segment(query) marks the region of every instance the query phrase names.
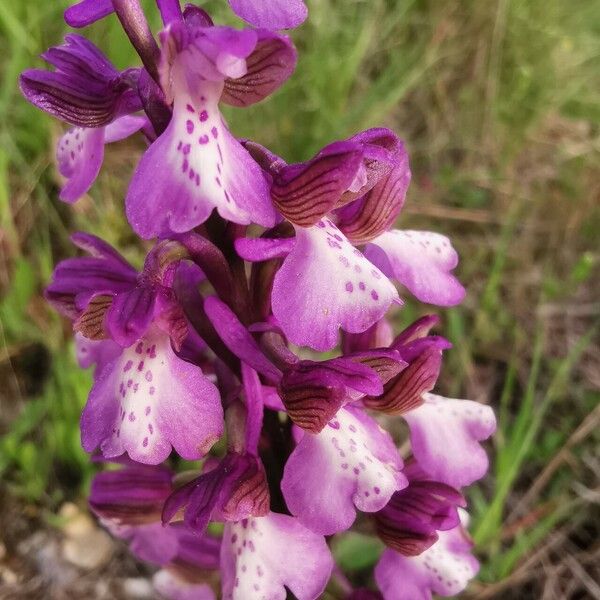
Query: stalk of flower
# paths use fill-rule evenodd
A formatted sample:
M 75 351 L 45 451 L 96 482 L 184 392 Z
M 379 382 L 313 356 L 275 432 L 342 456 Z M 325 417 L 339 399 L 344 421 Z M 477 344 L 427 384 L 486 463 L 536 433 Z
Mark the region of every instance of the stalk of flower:
M 21 88 L 28 101 L 74 127 L 60 139 L 57 152 L 59 171 L 67 180 L 59 197 L 73 203 L 91 189 L 101 166 L 105 144 L 142 132 L 148 145 L 133 174 L 124 203 L 130 227 L 141 239 L 154 241 L 138 271 L 110 245 L 89 233 L 74 233 L 72 242 L 87 255 L 59 262 L 45 294 L 49 302 L 72 323 L 80 367 L 94 367 L 93 385 L 81 418 L 81 445 L 99 461 L 116 461 L 122 468 L 96 474 L 89 506 L 111 533 L 125 541 L 135 556 L 158 567 L 153 582 L 158 594 L 167 599 L 283 600 L 290 591 L 298 600 L 313 600 L 326 594 L 338 598 L 426 599 L 460 592 L 479 569 L 466 532 L 464 487 L 484 476 L 489 463 L 480 443 L 494 433 L 495 419 L 490 409 L 473 401 L 448 399 L 434 393 L 444 353 L 451 344 L 429 331 L 440 323 L 436 315 L 421 317 L 394 337 L 391 316 L 403 304 L 396 284 L 422 302 L 444 307 L 462 302 L 465 291 L 453 273 L 459 259 L 447 238 L 436 233 L 393 229 L 404 204 L 411 176 L 406 147 L 390 129 L 374 128 L 331 143 L 306 162 L 290 164 L 255 141 L 237 139 L 220 114 L 220 102 L 242 109 L 265 99 L 293 74 L 297 53 L 289 37 L 276 31 L 300 25 L 307 12 L 302 0 L 230 0 L 233 11 L 253 26 L 240 29 L 215 25 L 204 9 L 174 0 L 156 0 L 164 26 L 155 39 L 138 0 L 83 0 L 65 11 L 67 24 L 82 28 L 102 18 L 117 18 L 143 63 L 119 73 L 96 47 L 80 35 L 70 34 L 64 43 L 43 55 L 55 71 L 29 70 L 21 76 Z M 358 586 L 335 565 L 330 542 L 356 526 L 377 536 L 387 545 L 371 575 Z M 400 417 L 408 424 L 410 455 L 401 455 L 402 441 L 383 428 Z

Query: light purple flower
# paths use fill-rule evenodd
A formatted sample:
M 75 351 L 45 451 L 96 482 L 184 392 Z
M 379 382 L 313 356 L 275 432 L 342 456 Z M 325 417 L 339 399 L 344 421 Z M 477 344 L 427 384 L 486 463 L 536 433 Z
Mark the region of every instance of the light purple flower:
M 126 452 L 134 460 L 147 464 L 159 464 L 169 456 L 172 448 L 185 459 L 194 460 L 203 457 L 223 433 L 223 413 L 217 388 L 204 376 L 200 368 L 178 358 L 173 351 L 168 336 L 152 326 L 137 343 L 123 350 L 120 356 L 105 366 L 96 379 L 81 418 L 82 447 L 89 453 L 99 447 L 106 458 L 116 457 Z
M 279 86 L 291 73 L 295 64 L 295 51 L 287 38 L 264 30 L 234 30 L 226 27 L 194 26 L 179 22 L 171 24 L 161 35 L 162 53 L 160 70 L 162 86 L 168 101 L 173 103 L 173 116 L 166 130 L 150 147 L 142 158 L 131 182 L 126 201 L 127 216 L 134 230 L 144 239 L 175 232 L 185 232 L 205 221 L 215 208 L 226 220 L 246 224 L 253 222 L 268 226 L 275 224 L 276 215 L 270 199 L 267 179 L 248 153 L 230 133 L 217 107 L 220 100 L 240 107 L 261 100 Z
M 384 600 L 431 600 L 434 594 L 445 596 L 454 596 L 461 592 L 478 571 L 479 567 L 478 562 L 471 553 L 472 545 L 460 524 L 450 531 L 440 531 L 438 541 L 427 550 L 418 556 L 408 557 L 390 549 L 385 551 L 375 569 L 375 577 L 377 584 L 383 595 Z
M 272 293 L 272 303 L 273 313 L 288 338 L 295 344 L 308 346 L 324 352 L 334 347 L 338 340 L 339 329 L 354 333 L 362 332 L 384 316 L 391 303 L 399 301 L 396 289 L 387 278 L 356 249 L 348 241 L 330 219 L 323 219 L 314 228 L 296 228 L 296 241 L 292 250 L 275 276 Z M 294 288 L 294 295 L 288 292 Z
M 492 435 L 496 428 L 496 420 L 492 409 L 488 406 L 469 400 L 448 399 L 428 392 L 423 397 L 423 404 L 403 415 L 409 425 L 412 451 L 422 468 L 435 480 L 446 483 L 457 488 L 469 485 L 484 476 L 488 469 L 488 456 L 479 443 Z
M 403 463 L 390 435 L 381 428 L 374 420 L 359 409 L 348 406 L 339 410 L 335 418 L 318 434 L 305 433 L 287 461 L 281 486 L 289 511 L 311 530 L 327 535 L 350 528 L 355 519 L 357 510 L 365 512 L 376 512 L 386 505 L 394 492 L 404 488 L 408 483 L 401 471 Z
M 321 596 L 331 573 L 333 561 L 324 537 L 315 533 L 301 524 L 296 518 L 281 514 L 271 513 L 263 517 L 247 519 L 240 522 L 226 524 L 221 549 L 221 568 L 223 600 L 245 600 L 258 597 L 273 600 L 286 600 L 286 587 L 300 600 L 315 600 Z

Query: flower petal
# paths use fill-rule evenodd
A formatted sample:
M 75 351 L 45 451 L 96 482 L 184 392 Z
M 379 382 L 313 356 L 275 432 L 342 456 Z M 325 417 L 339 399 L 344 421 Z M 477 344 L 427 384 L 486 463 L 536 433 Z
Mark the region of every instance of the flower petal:
M 139 525 L 154 522 L 159 522 L 164 502 L 172 491 L 172 480 L 173 474 L 169 469 L 160 466 L 152 467 L 141 465 L 136 465 L 113 471 L 106 471 L 96 474 L 92 483 L 89 500 L 90 506 L 96 515 L 104 519 L 109 519 L 120 525 Z
M 145 126 L 148 122 L 147 118 L 142 116 L 129 115 L 125 115 L 116 119 L 105 127 L 105 143 L 111 143 L 123 140 L 137 132 Z
M 106 125 L 120 115 L 135 112 L 141 109 L 141 102 L 136 91 L 132 86 L 138 71 L 119 73 L 98 48 L 84 37 L 74 34 L 65 36 L 65 44 L 51 48 L 41 56 L 56 68 L 54 72 L 37 69 L 30 69 L 23 72 L 19 81 L 20 89 L 27 100 L 42 110 L 72 125 L 89 128 L 98 128 Z
M 82 445 L 88 453 L 100 446 L 106 458 L 115 457 L 127 452 L 133 460 L 147 464 L 157 464 L 167 459 L 172 447 L 185 459 L 194 460 L 203 457 L 223 432 L 223 413 L 216 387 L 205 378 L 200 368 L 178 359 L 172 350 L 167 336 L 152 328 L 136 345 L 124 350 L 121 355 L 100 373 L 92 389 L 81 419 Z
M 91 24 L 112 13 L 114 10 L 111 0 L 83 0 L 71 6 L 65 10 L 64 17 L 66 23 L 70 26 L 76 28 L 81 28 Z
M 283 216 L 289 221 L 302 227 L 313 226 L 332 210 L 344 192 L 350 188 L 362 165 L 363 153 L 359 144 L 346 141 L 339 141 L 326 146 L 312 159 L 304 163 L 288 165 L 281 168 L 274 174 L 271 192 L 274 202 Z
M 375 578 L 378 586 L 382 592 L 385 600 L 431 600 L 433 593 L 443 596 L 454 596 L 462 591 L 476 574 L 480 566 L 471 553 L 472 543 L 468 542 L 460 525 L 453 530 L 440 532 L 438 541 L 431 547 L 420 555 L 415 557 L 406 557 L 393 550 L 385 550 L 375 570 Z
M 450 272 L 458 263 L 458 256 L 447 237 L 436 233 L 417 231 L 408 231 L 392 230 L 374 239 L 365 247 L 365 256 L 388 276 L 396 279 L 410 290 L 420 301 L 441 306 L 450 306 L 458 304 L 463 300 L 465 293 L 463 286 Z
M 215 296 L 210 296 L 205 300 L 204 307 L 208 318 L 229 350 L 254 369 L 274 382 L 280 381 L 281 373 L 264 354 L 252 336 L 227 305 Z
M 479 443 L 492 435 L 496 427 L 495 417 L 491 407 L 473 401 L 449 399 L 429 393 L 423 395 L 424 403 L 417 408 L 403 415 L 409 425 L 412 451 L 420 465 L 433 479 L 458 488 L 469 485 L 484 476 L 488 468 L 488 456 Z
M 265 517 L 247 519 L 237 523 L 226 524 L 221 549 L 221 569 L 223 593 L 223 600 L 246 600 L 259 597 L 271 600 L 283 600 L 287 597 L 286 586 L 298 600 L 314 600 L 320 597 L 328 581 L 333 565 L 333 560 L 324 538 L 307 529 L 294 518 L 287 515 L 271 513 Z
M 302 0 L 229 0 L 231 7 L 235 14 L 252 25 L 274 30 L 295 28 L 304 22 L 308 13 L 307 7 Z
M 324 219 L 311 229 L 297 228 L 295 246 L 274 278 L 272 297 L 273 313 L 287 337 L 295 344 L 309 346 L 320 351 L 327 351 L 337 344 L 339 327 L 353 333 L 362 332 L 383 317 L 391 302 L 398 300 L 397 291 L 388 279 L 348 242 L 334 224 L 328 219 Z
M 104 367 L 115 359 L 121 354 L 122 348 L 111 340 L 105 340 L 95 341 L 87 339 L 79 333 L 75 333 L 75 346 L 76 356 L 78 363 L 81 368 L 86 369 L 93 365 L 96 365 L 96 374 L 98 374 Z
M 255 48 L 246 60 L 246 73 L 238 78 L 226 78 L 222 99 L 223 102 L 232 106 L 243 107 L 257 103 L 267 97 L 282 85 L 291 75 L 296 65 L 297 53 L 291 41 L 288 37 L 264 30 L 257 30 L 258 39 Z
M 295 238 L 264 238 L 237 238 L 235 241 L 235 249 L 239 256 L 250 262 L 258 262 L 286 256 L 291 252 L 295 244 Z
M 301 522 L 312 530 L 327 535 L 349 528 L 355 519 L 357 509 L 366 512 L 376 512 L 386 505 L 394 492 L 405 487 L 408 483 L 401 471 L 402 461 L 389 434 L 382 430 L 375 421 L 357 409 L 346 407 L 341 409 L 333 420 L 317 435 L 306 433 L 290 456 L 285 467 L 281 488 L 290 512 L 299 518 Z
M 106 327 L 111 338 L 117 343 L 123 347 L 131 346 L 134 342 L 144 336 L 153 319 L 157 296 L 155 287 L 145 286 L 138 286 L 127 292 L 115 295 L 111 305 L 106 314 Z
M 67 180 L 60 193 L 59 198 L 66 202 L 73 203 L 88 191 L 96 179 L 101 167 L 104 156 L 104 128 L 83 128 L 77 127 L 66 132 L 59 140 L 56 153 L 59 171 Z

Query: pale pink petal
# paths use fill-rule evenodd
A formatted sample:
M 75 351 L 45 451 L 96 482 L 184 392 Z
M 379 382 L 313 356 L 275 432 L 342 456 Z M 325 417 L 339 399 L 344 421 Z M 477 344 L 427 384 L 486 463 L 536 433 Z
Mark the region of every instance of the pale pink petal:
M 296 244 L 275 276 L 272 295 L 273 313 L 287 337 L 295 344 L 309 346 L 320 351 L 329 350 L 336 345 L 340 327 L 347 332 L 359 333 L 367 329 L 383 316 L 392 302 L 398 301 L 397 291 L 389 280 L 363 256 L 359 250 L 353 247 L 334 224 L 328 219 L 323 219 L 314 227 L 296 229 Z
M 286 586 L 298 600 L 315 600 L 321 596 L 331 573 L 333 561 L 324 537 L 307 529 L 292 516 L 270 513 L 269 515 L 226 524 L 221 549 L 221 569 L 223 592 L 223 600 L 249 600 L 255 598 L 263 598 L 267 600 L 283 600 L 287 597 Z
M 193 460 L 203 457 L 223 432 L 223 413 L 217 389 L 203 374 L 200 368 L 177 358 L 170 345 L 168 336 L 152 328 L 143 339 L 123 351 L 119 357 L 105 367 L 96 380 L 81 418 L 82 444 L 88 453 L 100 446 L 106 458 L 119 456 L 126 451 L 133 460 L 147 464 L 158 464 L 165 460 L 173 447 L 184 459 Z
M 421 466 L 433 479 L 458 488 L 469 485 L 484 476 L 488 469 L 488 457 L 479 442 L 488 438 L 495 432 L 496 422 L 493 411 L 490 407 L 474 401 L 453 399 L 427 393 L 423 395 L 424 404 L 403 415 L 409 425 L 412 451 Z
M 447 237 L 436 233 L 420 231 L 408 231 L 392 230 L 375 238 L 365 249 L 365 256 L 388 276 L 396 279 L 405 286 L 422 302 L 443 306 L 457 305 L 464 299 L 465 289 L 451 272 L 458 265 L 458 256 Z
M 287 461 L 281 486 L 289 511 L 312 530 L 328 535 L 349 528 L 356 517 L 356 511 L 373 512 L 380 510 L 386 505 L 394 492 L 407 486 L 407 481 L 401 471 L 403 463 L 391 437 L 374 420 L 359 409 L 347 407 L 341 409 L 333 420 L 318 434 L 305 433 Z
M 449 531 L 440 531 L 438 541 L 419 556 L 407 557 L 391 549 L 385 551 L 375 569 L 375 578 L 385 600 L 431 600 L 433 593 L 446 597 L 455 596 L 465 589 L 468 583 L 477 573 L 479 569 L 478 562 L 471 553 L 472 544 L 466 537 L 460 525 Z

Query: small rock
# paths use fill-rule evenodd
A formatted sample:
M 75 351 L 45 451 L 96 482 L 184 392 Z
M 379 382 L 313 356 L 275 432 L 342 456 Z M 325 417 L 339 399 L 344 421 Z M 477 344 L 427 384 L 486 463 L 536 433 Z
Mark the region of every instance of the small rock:
M 100 529 L 96 529 L 81 534 L 75 537 L 65 539 L 63 543 L 63 555 L 65 560 L 78 567 L 87 570 L 91 570 L 96 569 L 108 563 L 113 553 L 113 543 L 109 535 Z
M 6 567 L 0 567 L 0 578 L 3 583 L 9 586 L 13 586 L 17 584 L 18 580 L 18 577 L 16 573 L 10 569 Z
M 96 569 L 106 564 L 112 556 L 114 549 L 113 541 L 105 531 L 97 527 L 96 523 L 85 513 L 72 503 L 67 503 L 60 509 L 60 515 L 66 520 L 63 529 L 65 536 L 62 547 L 64 559 L 73 565 L 85 570 L 91 570 Z
M 153 598 L 154 594 L 153 586 L 149 580 L 144 578 L 128 578 L 123 581 L 122 586 L 123 591 L 127 596 L 129 598 L 137 600 L 143 600 Z

